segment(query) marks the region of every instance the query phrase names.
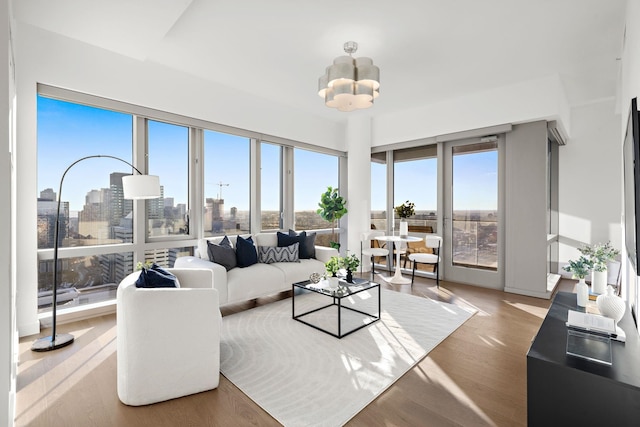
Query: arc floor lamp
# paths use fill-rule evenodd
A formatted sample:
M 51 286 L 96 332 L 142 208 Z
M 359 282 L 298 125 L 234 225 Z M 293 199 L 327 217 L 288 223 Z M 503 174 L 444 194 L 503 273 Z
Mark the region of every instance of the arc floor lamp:
M 71 344 L 74 340 L 74 336 L 70 334 L 56 334 L 56 327 L 57 297 L 58 275 L 58 263 L 59 233 L 60 215 L 62 195 L 62 188 L 65 176 L 70 169 L 75 165 L 85 160 L 95 158 L 109 158 L 117 160 L 126 164 L 132 168 L 138 175 L 134 174 L 122 177 L 123 193 L 125 199 L 151 199 L 160 197 L 160 192 L 159 177 L 152 175 L 144 175 L 132 164 L 120 158 L 109 155 L 90 155 L 74 161 L 64 172 L 59 183 L 57 210 L 54 237 L 53 291 L 52 300 L 52 335 L 37 339 L 32 345 L 31 350 L 42 352 L 54 350 Z

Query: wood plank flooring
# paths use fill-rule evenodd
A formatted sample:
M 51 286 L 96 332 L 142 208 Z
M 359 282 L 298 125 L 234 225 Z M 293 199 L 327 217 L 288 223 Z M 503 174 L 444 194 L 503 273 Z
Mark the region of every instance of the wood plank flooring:
M 438 346 L 423 360 L 351 420 L 349 426 L 526 426 L 526 352 L 548 309 L 550 301 L 442 281 L 438 291 L 433 280 L 418 277 L 414 285 L 382 286 L 386 288 L 478 309 L 478 313 Z M 128 407 L 118 400 L 116 389 L 116 320 L 114 314 L 58 326 L 58 331 L 73 333 L 77 339 L 71 346 L 49 353 L 35 353 L 29 349 L 35 337 L 20 339 L 20 360 L 18 368 L 16 426 L 63 426 L 67 427 L 108 426 L 275 426 L 280 424 L 221 375 L 219 389 L 143 407 Z M 221 311 L 226 315 L 291 296 L 284 293 L 274 297 L 227 307 Z M 563 280 L 560 285 L 561 290 L 573 291 L 574 281 Z M 45 329 L 43 336 L 51 332 Z

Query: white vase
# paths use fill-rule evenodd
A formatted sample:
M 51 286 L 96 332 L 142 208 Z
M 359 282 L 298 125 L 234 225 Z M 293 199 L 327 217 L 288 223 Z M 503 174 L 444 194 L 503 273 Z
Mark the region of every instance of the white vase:
M 617 324 L 623 316 L 625 312 L 625 303 L 623 299 L 614 294 L 614 290 L 612 286 L 608 286 L 606 293 L 598 296 L 596 300 L 597 307 L 602 315 L 608 317 L 613 318 Z
M 339 278 L 334 276 L 328 278 L 329 282 L 329 289 L 333 290 L 338 289 L 339 285 Z
M 601 272 L 593 270 L 592 273 L 591 284 L 592 288 L 592 292 L 596 294 L 606 294 L 607 282 L 608 274 L 606 269 Z
M 584 278 L 581 278 L 576 286 L 577 300 L 577 305 L 581 307 L 586 307 L 588 301 L 589 291 L 588 285 L 586 283 Z
M 399 224 L 399 233 L 401 237 L 406 237 L 408 234 L 408 223 L 406 220 L 402 219 L 401 220 Z

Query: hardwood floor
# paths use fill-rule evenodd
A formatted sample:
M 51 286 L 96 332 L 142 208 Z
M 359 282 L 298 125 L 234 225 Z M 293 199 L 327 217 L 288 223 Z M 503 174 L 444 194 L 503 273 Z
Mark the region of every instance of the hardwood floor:
M 442 281 L 440 291 L 436 289 L 434 280 L 417 278 L 414 287 L 382 285 L 386 288 L 478 309 L 477 313 L 437 347 L 423 360 L 351 420 L 348 426 L 526 426 L 526 352 L 547 311 L 550 301 Z M 77 339 L 71 346 L 49 353 L 35 353 L 29 349 L 35 337 L 21 338 L 17 385 L 16 426 L 271 426 L 280 424 L 221 375 L 219 389 L 143 407 L 128 407 L 118 400 L 116 389 L 116 320 L 113 314 L 59 326 L 57 331 L 73 333 Z M 226 307 L 221 311 L 227 315 L 290 296 L 286 293 L 267 299 Z M 562 280 L 560 290 L 573 291 L 574 281 Z

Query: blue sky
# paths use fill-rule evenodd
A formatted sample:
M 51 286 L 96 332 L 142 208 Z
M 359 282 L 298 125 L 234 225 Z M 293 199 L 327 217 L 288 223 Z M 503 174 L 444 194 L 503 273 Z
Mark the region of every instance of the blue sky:
M 132 115 L 38 97 L 38 195 L 44 188 L 52 188 L 57 192 L 62 173 L 73 161 L 88 155 L 107 154 L 132 162 Z M 249 209 L 249 138 L 205 130 L 205 197 L 217 198 L 221 189 L 226 209 L 234 206 L 241 210 Z M 158 175 L 166 197 L 173 197 L 176 204 L 186 203 L 188 160 L 188 128 L 181 126 L 149 121 L 149 173 Z M 454 209 L 497 209 L 497 151 L 456 155 L 454 159 Z M 338 183 L 338 161 L 337 157 L 295 148 L 294 154 L 295 210 L 315 210 L 320 196 L 328 186 L 336 187 Z M 436 158 L 395 163 L 396 181 L 394 206 L 410 199 L 418 210 L 436 211 L 437 165 Z M 110 159 L 91 159 L 75 165 L 65 177 L 62 200 L 70 202 L 70 210 L 81 210 L 89 190 L 109 187 L 109 173 L 114 172 L 130 173 L 131 169 L 123 163 Z M 262 210 L 278 210 L 279 201 L 279 146 L 263 143 L 262 147 Z M 385 206 L 386 166 L 372 162 L 372 210 L 383 210 Z M 221 181 L 225 186 L 219 187 Z
M 57 193 L 60 179 L 65 169 L 76 160 L 87 155 L 104 154 L 120 157 L 128 162 L 132 162 L 132 119 L 131 115 L 40 97 L 38 101 L 38 192 L 51 187 Z M 250 184 L 249 179 L 249 138 L 220 133 L 206 130 L 204 154 L 205 176 L 205 197 L 217 198 L 221 190 L 227 209 L 233 206 L 246 211 L 249 207 Z M 186 203 L 188 188 L 188 131 L 186 127 L 154 121 L 149 121 L 149 173 L 159 175 L 165 197 L 174 197 L 174 203 Z M 296 210 L 315 210 L 321 194 L 329 185 L 337 187 L 338 175 L 338 162 L 336 157 L 304 150 L 295 149 Z M 69 201 L 71 210 L 81 210 L 86 196 L 91 189 L 109 188 L 109 174 L 113 172 L 131 173 L 131 169 L 123 163 L 110 159 L 90 159 L 75 165 L 65 177 L 62 200 Z M 264 143 L 262 156 L 263 170 L 262 206 L 264 210 L 277 210 L 279 206 L 279 146 Z M 322 171 L 327 179 L 318 179 L 318 170 Z M 221 188 L 219 182 L 226 184 Z

